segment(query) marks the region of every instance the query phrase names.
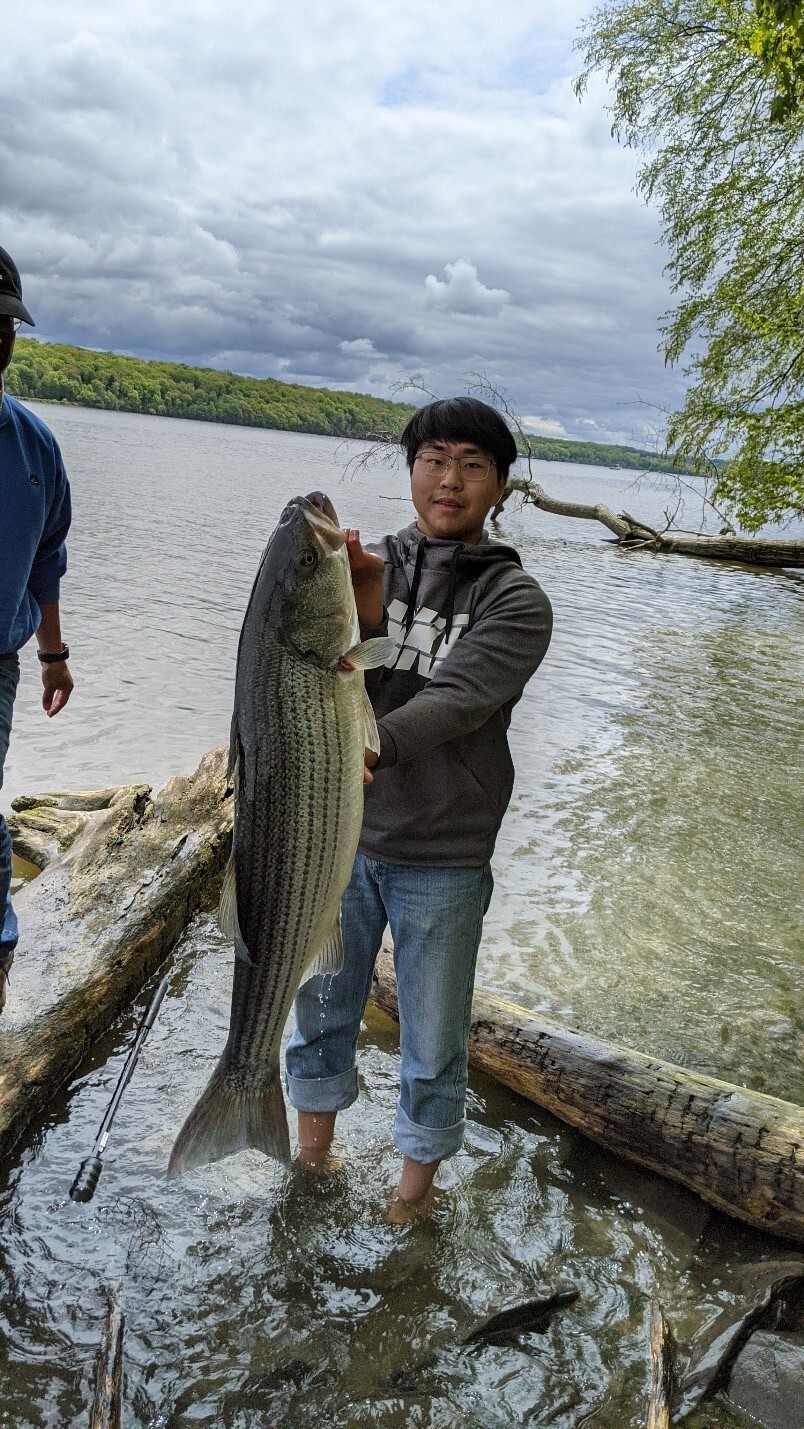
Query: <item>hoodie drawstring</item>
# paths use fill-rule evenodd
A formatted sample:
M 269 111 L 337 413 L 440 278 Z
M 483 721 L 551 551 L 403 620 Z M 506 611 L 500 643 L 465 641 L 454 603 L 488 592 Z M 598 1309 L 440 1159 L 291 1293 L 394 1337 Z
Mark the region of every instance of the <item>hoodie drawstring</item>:
M 451 632 L 453 621 L 455 595 L 457 580 L 457 569 L 458 561 L 464 549 L 463 543 L 458 542 L 453 550 L 450 563 L 448 593 L 445 614 L 446 626 L 444 640 L 448 643 Z
M 418 544 L 413 579 L 410 589 L 410 593 L 405 618 L 405 634 L 408 634 L 415 618 L 416 602 L 425 555 L 426 537 L 423 537 Z
M 453 549 L 450 559 L 447 596 L 445 612 L 445 641 L 449 640 L 453 624 L 458 562 L 464 550 L 464 543 L 458 542 Z M 407 636 L 415 619 L 417 598 L 426 551 L 427 537 L 422 537 L 418 544 L 413 577 L 405 617 L 405 635 Z

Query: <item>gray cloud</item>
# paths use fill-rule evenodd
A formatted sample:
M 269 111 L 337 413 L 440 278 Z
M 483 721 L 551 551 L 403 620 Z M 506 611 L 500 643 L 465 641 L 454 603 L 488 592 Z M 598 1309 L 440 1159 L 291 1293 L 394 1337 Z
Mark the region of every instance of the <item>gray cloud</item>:
M 1 240 L 23 269 L 26 295 L 42 337 L 387 395 L 406 374 L 417 373 L 437 393 L 465 390 L 468 373 L 486 371 L 544 429 L 638 441 L 646 416 L 637 399 L 671 405 L 680 399 L 680 382 L 657 355 L 657 318 L 669 303 L 655 218 L 633 195 L 634 158 L 613 143 L 599 87 L 579 106 L 571 90 L 573 34 L 587 3 L 547 4 L 500 0 L 491 23 L 482 0 L 409 0 L 404 8 L 358 0 L 291 8 L 274 0 L 178 0 L 166 7 L 149 0 L 125 9 L 97 0 L 31 0 L 5 17 L 0 136 Z

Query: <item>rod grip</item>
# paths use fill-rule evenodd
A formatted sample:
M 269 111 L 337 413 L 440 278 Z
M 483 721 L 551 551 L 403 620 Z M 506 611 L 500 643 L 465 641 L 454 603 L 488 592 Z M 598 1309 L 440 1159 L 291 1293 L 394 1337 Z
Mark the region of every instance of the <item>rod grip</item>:
M 92 1199 L 102 1171 L 102 1162 L 100 1156 L 92 1155 L 82 1161 L 69 1193 L 71 1200 L 84 1203 L 88 1202 Z

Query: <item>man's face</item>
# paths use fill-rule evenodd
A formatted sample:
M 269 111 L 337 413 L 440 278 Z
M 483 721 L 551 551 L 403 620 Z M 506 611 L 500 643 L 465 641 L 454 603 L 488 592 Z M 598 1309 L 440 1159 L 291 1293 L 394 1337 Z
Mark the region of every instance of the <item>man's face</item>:
M 459 540 L 467 544 L 478 544 L 481 539 L 486 518 L 501 496 L 504 486 L 491 455 L 469 442 L 426 441 L 419 448 L 411 474 L 411 490 L 419 530 L 429 538 Z
M 0 376 L 4 373 L 8 367 L 13 353 L 16 333 L 15 322 L 13 318 L 0 314 Z

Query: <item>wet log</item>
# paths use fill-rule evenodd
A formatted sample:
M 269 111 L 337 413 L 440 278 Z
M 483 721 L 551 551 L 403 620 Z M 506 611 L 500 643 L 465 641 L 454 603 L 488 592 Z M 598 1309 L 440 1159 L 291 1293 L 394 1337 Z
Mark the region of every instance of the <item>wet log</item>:
M 646 1429 L 670 1429 L 673 1386 L 673 1368 L 672 1339 L 661 1308 L 656 1301 L 650 1303 L 648 1318 L 648 1328 L 650 1363 L 650 1383 L 648 1411 Z
M 125 1320 L 120 1304 L 119 1290 L 110 1293 L 96 1372 L 95 1389 L 89 1422 L 89 1429 L 120 1429 L 123 1363 L 123 1343 Z
M 7 1152 L 75 1070 L 97 1039 L 129 1005 L 178 940 L 190 918 L 214 892 L 231 846 L 232 802 L 226 791 L 225 750 L 209 750 L 191 778 L 173 777 L 155 797 L 147 785 L 130 785 L 83 794 L 52 794 L 16 801 L 9 821 L 16 850 L 45 869 L 14 896 L 21 932 L 5 1010 L 0 1020 L 0 1151 Z
M 647 1055 L 576 1032 L 485 991 L 477 990 L 473 1002 L 469 1063 L 560 1118 L 609 1151 L 683 1185 L 721 1211 L 773 1235 L 804 1243 L 804 1108 L 690 1071 Z M 398 1019 L 392 954 L 383 948 L 375 972 L 373 999 L 381 1009 Z

